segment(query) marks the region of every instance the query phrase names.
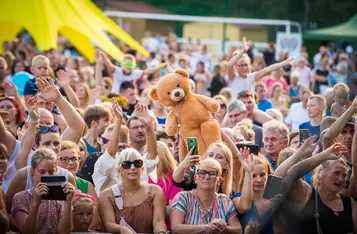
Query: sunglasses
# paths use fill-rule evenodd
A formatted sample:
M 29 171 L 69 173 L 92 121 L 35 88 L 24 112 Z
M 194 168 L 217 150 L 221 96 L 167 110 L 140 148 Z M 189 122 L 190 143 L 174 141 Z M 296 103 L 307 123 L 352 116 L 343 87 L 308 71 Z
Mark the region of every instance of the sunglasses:
M 42 133 L 53 132 L 57 132 L 59 131 L 59 127 L 57 125 L 54 125 L 50 126 L 41 126 L 39 129 L 40 132 Z
M 67 164 L 71 161 L 73 163 L 74 163 L 78 162 L 79 158 L 77 157 L 61 157 L 60 160 L 62 163 Z
M 143 165 L 143 161 L 141 160 L 134 160 L 133 162 L 129 161 L 124 161 L 121 163 L 121 167 L 124 169 L 130 169 L 132 164 L 133 165 L 134 165 L 135 168 L 141 168 Z
M 220 104 L 220 109 L 226 109 L 228 107 L 224 104 Z
M 104 144 L 108 144 L 109 143 L 109 139 L 105 138 L 106 137 L 101 137 L 102 143 Z
M 197 175 L 201 178 L 205 178 L 208 173 L 209 177 L 209 178 L 213 179 L 217 177 L 218 175 L 218 171 L 212 171 L 202 170 L 198 169 L 196 173 L 197 173 Z

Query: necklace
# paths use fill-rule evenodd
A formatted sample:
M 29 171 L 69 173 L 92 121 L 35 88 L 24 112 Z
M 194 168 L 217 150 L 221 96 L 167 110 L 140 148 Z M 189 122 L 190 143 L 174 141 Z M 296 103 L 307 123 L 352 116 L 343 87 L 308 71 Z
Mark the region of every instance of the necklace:
M 127 196 L 131 196 L 135 194 L 140 188 L 140 187 L 135 189 L 134 191 L 129 192 L 125 192 L 124 188 L 121 184 L 120 188 L 122 192 L 122 195 Z

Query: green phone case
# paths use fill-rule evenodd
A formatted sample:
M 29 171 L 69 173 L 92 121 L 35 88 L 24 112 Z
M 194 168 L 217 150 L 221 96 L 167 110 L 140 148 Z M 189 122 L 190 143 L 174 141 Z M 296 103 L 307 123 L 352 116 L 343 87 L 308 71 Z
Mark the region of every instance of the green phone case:
M 188 137 L 187 140 L 188 146 L 188 150 L 191 150 L 194 146 L 195 148 L 193 152 L 192 155 L 198 155 L 197 139 L 194 137 Z

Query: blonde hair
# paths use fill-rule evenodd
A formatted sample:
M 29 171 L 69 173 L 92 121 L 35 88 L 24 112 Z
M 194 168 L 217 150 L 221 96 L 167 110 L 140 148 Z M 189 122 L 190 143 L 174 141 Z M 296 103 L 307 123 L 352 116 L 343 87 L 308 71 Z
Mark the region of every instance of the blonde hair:
M 268 175 L 270 175 L 274 173 L 267 159 L 262 156 L 258 156 L 252 155 L 253 159 L 253 162 L 254 166 L 259 165 L 263 165 L 265 170 Z M 245 176 L 245 171 L 242 167 L 243 172 L 240 174 L 240 178 L 238 186 L 237 185 L 238 191 L 236 192 L 241 192 Z
M 52 161 L 56 165 L 57 155 L 53 150 L 46 148 L 38 148 L 33 154 L 31 160 L 31 166 L 34 170 L 36 168 L 38 164 L 45 160 Z
M 131 62 L 135 64 L 136 62 L 136 60 L 134 56 L 130 54 L 124 54 L 122 61 L 127 60 L 131 60 Z
M 80 155 L 80 151 L 78 145 L 71 141 L 64 141 L 61 143 L 61 147 L 60 149 L 61 151 L 69 149 L 73 149 L 78 155 Z
M 79 84 L 75 85 L 75 92 L 77 88 L 82 87 L 85 89 L 86 96 L 85 101 L 87 104 L 89 103 L 90 99 L 90 90 L 87 84 L 83 83 L 77 83 Z
M 231 151 L 224 143 L 220 142 L 214 142 L 208 147 L 207 152 L 209 152 L 213 147 L 217 147 L 216 146 L 221 148 L 226 159 L 228 163 L 228 167 L 224 172 L 221 172 L 222 176 L 221 177 L 223 178 L 222 189 L 223 193 L 227 195 L 228 196 L 230 196 L 232 189 L 232 183 L 234 178 L 237 178 L 233 175 L 235 175 L 235 173 L 233 173 L 234 168 L 233 167 L 233 157 Z M 222 168 L 220 169 L 223 171 Z
M 286 160 L 291 157 L 291 156 L 297 152 L 297 150 L 291 147 L 287 148 L 286 148 L 281 151 L 280 151 L 278 159 L 278 165 L 280 165 Z
M 323 105 L 323 107 L 324 109 L 326 105 L 326 101 L 325 98 L 321 95 L 313 95 L 309 97 L 309 100 L 316 99 L 318 103 L 318 104 Z
M 160 170 L 161 178 L 165 182 L 164 177 L 166 177 L 171 173 L 173 173 L 176 168 L 176 163 L 170 151 L 166 145 L 166 144 L 160 141 L 157 141 L 157 148 L 159 163 L 158 169 Z
M 315 188 L 319 188 L 321 185 L 321 178 L 324 173 L 330 169 L 331 164 L 338 163 L 339 163 L 347 167 L 347 163 L 346 162 L 343 158 L 340 158 L 336 160 L 330 160 L 326 161 L 317 167 L 313 176 L 313 184 Z
M 119 169 L 121 167 L 121 163 L 124 161 L 129 161 L 130 158 L 134 157 L 136 159 L 142 159 L 142 157 L 138 151 L 132 148 L 126 148 L 128 149 L 124 149 L 121 153 L 116 155 L 115 160 L 116 169 Z
M 227 107 L 228 105 L 228 101 L 226 97 L 220 94 L 218 95 L 216 95 L 212 98 L 217 101 L 217 100 L 221 100 Z
M 232 94 L 230 88 L 226 87 L 224 89 L 223 87 L 219 93 L 219 94 L 223 96 L 227 99 L 227 103 L 228 101 L 229 103 L 232 98 Z
M 350 92 L 350 90 L 348 86 L 344 83 L 338 83 L 334 85 L 333 90 L 333 95 L 337 95 L 339 93 L 343 95 L 348 96 Z
M 271 98 L 275 97 L 274 96 L 274 94 L 277 88 L 280 87 L 282 90 L 282 86 L 281 83 L 277 82 L 278 83 L 274 83 L 272 89 L 271 94 Z
M 49 66 L 50 65 L 50 61 L 49 60 L 46 56 L 42 55 L 38 55 L 34 57 L 33 58 L 31 63 L 31 67 L 35 67 L 39 65 L 41 63 L 45 63 Z
M 237 123 L 237 125 L 233 128 L 236 132 L 238 130 L 242 135 L 246 141 L 251 141 L 254 145 L 255 141 L 255 133 L 253 129 L 253 124 L 250 119 L 243 119 L 241 122 Z
M 218 175 L 221 176 L 222 174 L 222 170 L 221 166 L 219 162 L 212 158 L 207 158 L 201 161 L 200 162 L 197 167 L 197 169 L 199 169 L 204 166 L 206 166 L 210 168 L 214 169 L 218 171 Z
M 266 113 L 272 117 L 269 113 L 275 114 L 276 117 L 274 119 L 280 122 L 283 122 L 283 116 L 280 110 L 278 109 L 269 109 L 265 111 L 267 112 Z

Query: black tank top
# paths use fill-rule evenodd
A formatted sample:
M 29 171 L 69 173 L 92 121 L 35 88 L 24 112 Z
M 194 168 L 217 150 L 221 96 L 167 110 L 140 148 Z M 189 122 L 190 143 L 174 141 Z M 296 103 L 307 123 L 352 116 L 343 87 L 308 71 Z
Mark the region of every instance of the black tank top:
M 318 204 L 319 220 L 321 229 L 323 234 L 340 234 L 353 233 L 353 229 L 351 199 L 349 196 L 340 195 L 343 203 L 343 210 L 336 215 L 334 211 L 323 203 L 318 194 Z M 317 234 L 317 228 L 315 214 L 315 194 L 316 190 L 314 188 L 308 201 L 303 209 L 300 213 L 298 217 L 300 233 L 303 234 Z

